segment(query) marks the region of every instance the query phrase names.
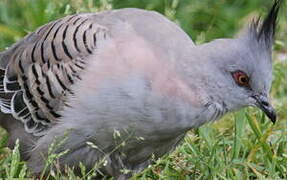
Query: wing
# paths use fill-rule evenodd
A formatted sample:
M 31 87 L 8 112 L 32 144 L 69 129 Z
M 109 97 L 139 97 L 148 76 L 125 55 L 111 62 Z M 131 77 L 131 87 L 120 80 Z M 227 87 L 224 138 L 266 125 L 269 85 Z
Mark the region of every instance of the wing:
M 77 14 L 79 15 L 68 16 L 45 25 L 34 32 L 28 35 L 22 40 L 0 54 L 0 67 L 3 71 L 0 83 L 0 103 L 1 111 L 5 113 L 11 113 L 13 117 L 23 122 L 27 132 L 40 136 L 59 118 L 61 117 L 60 112 L 66 104 L 67 95 L 72 94 L 71 86 L 77 81 L 81 79 L 80 75 L 85 67 L 87 57 L 92 54 L 97 47 L 97 38 L 105 37 L 108 32 L 106 28 L 96 23 L 92 20 L 93 14 Z

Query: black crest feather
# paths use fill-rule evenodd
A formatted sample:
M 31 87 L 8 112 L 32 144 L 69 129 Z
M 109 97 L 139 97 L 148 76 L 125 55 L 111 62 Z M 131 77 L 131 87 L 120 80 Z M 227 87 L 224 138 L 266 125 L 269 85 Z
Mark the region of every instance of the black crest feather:
M 278 13 L 281 5 L 282 4 L 282 0 L 275 0 L 275 1 L 271 9 L 266 17 L 262 22 L 260 17 L 251 24 L 251 32 L 255 33 L 255 36 L 258 41 L 258 42 L 262 42 L 269 47 L 272 46 L 273 43 L 276 30 Z

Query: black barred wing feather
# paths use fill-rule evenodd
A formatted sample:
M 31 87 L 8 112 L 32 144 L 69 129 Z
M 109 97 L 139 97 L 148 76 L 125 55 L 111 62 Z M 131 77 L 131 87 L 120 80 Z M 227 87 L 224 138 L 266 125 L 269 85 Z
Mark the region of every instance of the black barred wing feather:
M 67 95 L 72 94 L 71 87 L 75 82 L 80 79 L 80 72 L 84 70 L 86 57 L 93 53 L 97 45 L 97 37 L 99 33 L 106 37 L 106 28 L 97 24 L 92 20 L 93 14 L 78 14 L 80 15 L 69 16 L 50 23 L 43 26 L 36 31 L 28 35 L 22 40 L 4 52 L 0 53 L 0 67 L 4 70 L 4 74 L 0 78 L 0 90 L 1 94 L 0 99 L 0 103 L 1 111 L 5 113 L 11 113 L 17 119 L 21 120 L 24 124 L 27 132 L 40 136 L 61 116 L 59 112 L 64 107 Z

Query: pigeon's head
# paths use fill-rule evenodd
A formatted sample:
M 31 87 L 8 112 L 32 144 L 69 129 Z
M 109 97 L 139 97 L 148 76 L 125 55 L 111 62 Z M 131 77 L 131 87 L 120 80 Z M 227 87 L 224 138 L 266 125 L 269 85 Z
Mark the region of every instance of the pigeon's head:
M 236 110 L 243 107 L 250 106 L 255 106 L 259 108 L 269 117 L 272 122 L 276 122 L 276 113 L 269 100 L 269 93 L 272 81 L 272 43 L 273 45 L 277 17 L 280 1 L 276 1 L 269 14 L 263 21 L 259 20 L 255 21 L 251 24 L 246 32 L 237 38 L 231 39 L 219 39 L 201 46 L 203 49 L 207 49 L 208 60 L 210 65 L 208 71 L 213 73 L 208 73 L 208 86 L 212 89 L 209 89 L 211 96 L 217 97 L 220 102 L 221 100 L 228 110 Z M 216 94 L 217 90 L 215 89 L 220 89 L 221 94 Z

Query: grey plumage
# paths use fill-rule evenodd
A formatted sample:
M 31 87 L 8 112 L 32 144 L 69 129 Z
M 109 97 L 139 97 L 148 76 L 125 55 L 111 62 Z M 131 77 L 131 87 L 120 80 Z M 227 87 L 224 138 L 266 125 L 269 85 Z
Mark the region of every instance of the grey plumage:
M 6 128 L 14 140 L 21 133 L 25 142 L 29 138 L 33 143 L 27 143 L 21 147 L 32 171 L 36 173 L 42 172 L 44 165 L 42 155 L 46 156 L 49 145 L 57 138 L 62 138 L 67 133 L 67 139 L 56 153 L 69 148 L 69 153 L 61 158 L 61 165 L 77 166 L 80 161 L 90 169 L 104 156 L 108 164 L 101 169 L 109 175 L 124 179 L 131 175 L 122 174 L 122 169 L 128 169 L 132 172 L 140 171 L 149 164 L 151 156 L 160 157 L 174 148 L 189 129 L 198 127 L 206 122 L 215 120 L 227 113 L 250 105 L 258 106 L 274 121 L 276 117 L 275 111 L 269 103 L 268 96 L 272 80 L 271 48 L 274 37 L 276 22 L 280 1 L 275 1 L 275 5 L 263 23 L 257 21 L 242 35 L 237 38 L 216 40 L 205 44 L 196 46 L 188 36 L 176 25 L 158 13 L 135 9 L 127 9 L 81 14 L 65 17 L 43 26 L 0 54 L 0 66 L 5 72 L 2 81 L 1 92 L 6 94 L 1 99 L 1 111 L 12 114 L 14 118 L 23 122 L 26 133 L 16 120 L 0 120 L 0 124 Z M 94 149 L 86 143 L 93 142 L 100 149 Z M 125 141 L 125 146 L 117 146 Z

